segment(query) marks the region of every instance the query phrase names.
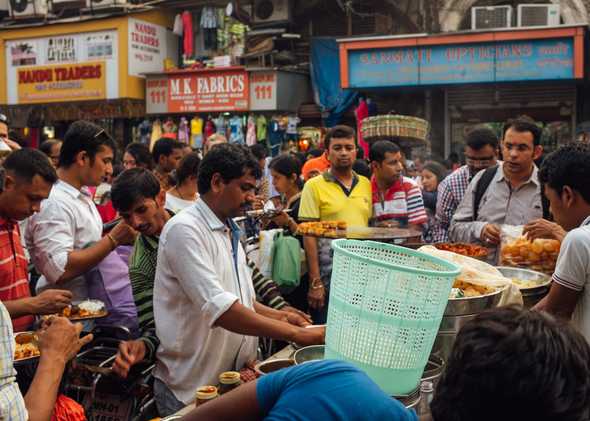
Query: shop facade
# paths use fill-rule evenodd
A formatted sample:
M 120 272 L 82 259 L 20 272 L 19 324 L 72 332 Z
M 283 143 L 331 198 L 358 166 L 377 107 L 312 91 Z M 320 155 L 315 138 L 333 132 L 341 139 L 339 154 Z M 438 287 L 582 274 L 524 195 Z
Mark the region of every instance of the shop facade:
M 202 148 L 203 140 L 213 133 L 223 134 L 231 142 L 251 145 L 262 142 L 267 143 L 273 154 L 278 153 L 285 142 L 298 140 L 301 127 L 298 112 L 300 105 L 311 100 L 308 74 L 263 68 L 253 69 L 239 66 L 204 69 L 186 69 L 146 74 L 146 111 L 152 125 L 156 125 L 157 129 L 152 131 L 152 141 L 156 140 L 161 128 L 164 133 L 167 127 L 178 127 L 187 124 L 189 134 L 178 131 L 181 142 L 188 136 L 190 145 L 195 148 Z
M 506 30 L 491 32 L 470 32 L 432 36 L 388 37 L 340 40 L 341 86 L 346 89 L 358 90 L 369 96 L 411 97 L 420 104 L 420 116 L 432 122 L 431 147 L 435 156 L 446 157 L 452 152 L 462 154 L 464 133 L 476 124 L 487 124 L 499 131 L 503 122 L 519 115 L 528 115 L 544 125 L 543 145 L 548 151 L 575 138 L 575 126 L 582 118 L 578 113 L 584 87 L 584 60 L 585 28 L 580 26 L 538 29 Z
M 144 12 L 122 16 L 5 30 L 0 33 L 0 78 L 5 85 L 0 91 L 0 110 L 9 116 L 12 129 L 30 129 L 38 135 L 29 136 L 31 145 L 36 146 L 41 138 L 41 128 L 58 137 L 62 136 L 69 123 L 78 119 L 86 119 L 96 121 L 112 133 L 119 142 L 126 143 L 131 140 L 134 121 L 145 116 L 145 71 L 162 71 L 166 60 L 176 62 L 178 54 L 178 39 L 169 29 L 172 18 L 161 12 Z

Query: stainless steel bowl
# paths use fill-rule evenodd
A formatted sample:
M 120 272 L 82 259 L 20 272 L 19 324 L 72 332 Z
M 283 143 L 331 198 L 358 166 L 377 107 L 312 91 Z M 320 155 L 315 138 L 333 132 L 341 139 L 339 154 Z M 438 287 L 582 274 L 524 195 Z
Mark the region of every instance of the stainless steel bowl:
M 255 372 L 260 376 L 276 371 L 293 366 L 295 363 L 293 359 L 287 358 L 289 359 L 278 359 L 268 360 L 260 363 L 255 366 Z
M 455 298 L 449 299 L 443 316 L 456 316 L 476 314 L 480 313 L 487 309 L 492 308 L 497 306 L 505 289 L 504 287 L 492 293 L 480 296 L 471 297 Z
M 523 297 L 524 307 L 529 309 L 539 302 L 542 298 L 548 294 L 551 284 L 551 277 L 546 274 L 532 270 L 512 267 L 496 267 L 502 274 L 504 276 L 508 278 L 516 278 L 524 280 L 530 280 L 534 281 L 539 285 L 528 288 L 520 288 L 520 291 Z
M 304 347 L 298 350 L 294 353 L 293 358 L 295 360 L 295 364 L 299 365 L 307 362 L 318 360 L 324 360 L 325 345 L 314 345 L 310 346 Z

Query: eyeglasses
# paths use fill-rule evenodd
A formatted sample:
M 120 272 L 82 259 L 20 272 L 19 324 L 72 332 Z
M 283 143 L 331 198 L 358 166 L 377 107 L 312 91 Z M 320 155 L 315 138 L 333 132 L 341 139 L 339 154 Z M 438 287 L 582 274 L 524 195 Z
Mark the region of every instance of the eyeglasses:
M 467 165 L 476 166 L 484 166 L 493 164 L 494 162 L 495 157 L 493 156 L 480 158 L 476 158 L 467 156 L 465 158 Z
M 103 137 L 106 139 L 111 141 L 111 142 L 115 143 L 114 139 L 103 129 L 101 129 L 94 135 L 94 139 L 96 139 L 102 136 Z

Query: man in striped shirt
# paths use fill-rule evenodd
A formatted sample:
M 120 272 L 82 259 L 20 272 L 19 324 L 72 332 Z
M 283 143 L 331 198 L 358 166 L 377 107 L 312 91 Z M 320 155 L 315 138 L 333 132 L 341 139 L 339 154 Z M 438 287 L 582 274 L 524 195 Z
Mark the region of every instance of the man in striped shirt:
M 404 228 L 408 226 L 416 226 L 421 229 L 427 218 L 420 189 L 416 182 L 402 175 L 402 156 L 399 147 L 391 141 L 379 141 L 372 144 L 369 155 L 373 174 L 371 182 L 372 186 L 373 216 L 376 226 L 399 226 Z
M 17 222 L 25 219 L 39 210 L 41 201 L 47 198 L 58 176 L 45 155 L 36 150 L 26 148 L 14 152 L 6 159 L 2 173 L 2 190 L 0 194 L 0 298 L 11 316 L 14 331 L 27 330 L 33 323 L 35 314 L 49 314 L 58 312 L 71 302 L 72 295 L 69 291 L 57 290 L 47 290 L 35 297 L 31 297 L 28 279 L 28 263 L 21 243 L 19 227 Z

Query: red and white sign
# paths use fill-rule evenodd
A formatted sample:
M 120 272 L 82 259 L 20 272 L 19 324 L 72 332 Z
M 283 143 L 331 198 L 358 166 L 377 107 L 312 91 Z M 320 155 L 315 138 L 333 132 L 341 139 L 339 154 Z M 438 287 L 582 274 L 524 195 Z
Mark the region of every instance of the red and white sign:
M 244 70 L 229 70 L 208 71 L 173 74 L 169 75 L 168 86 L 168 112 L 174 113 L 193 112 L 238 111 L 247 111 L 249 104 L 249 82 L 248 73 Z
M 275 110 L 277 109 L 277 72 L 273 71 L 265 71 L 261 72 L 250 72 L 250 110 L 254 111 Z
M 149 114 L 163 114 L 168 112 L 168 78 L 164 76 L 160 77 L 151 77 L 146 80 L 146 112 Z

